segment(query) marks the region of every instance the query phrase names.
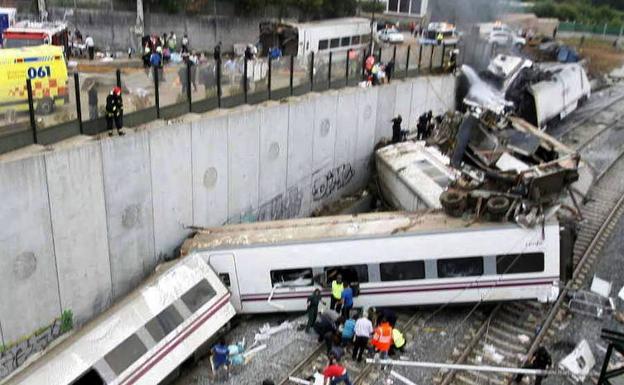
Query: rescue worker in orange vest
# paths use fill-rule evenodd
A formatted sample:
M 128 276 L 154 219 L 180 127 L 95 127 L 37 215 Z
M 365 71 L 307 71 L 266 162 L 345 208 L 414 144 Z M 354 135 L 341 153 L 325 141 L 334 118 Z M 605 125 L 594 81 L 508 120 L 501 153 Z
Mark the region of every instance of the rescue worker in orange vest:
M 387 359 L 390 348 L 392 344 L 392 327 L 384 316 L 379 326 L 375 329 L 374 334 L 372 341 L 372 345 L 380 352 L 380 359 Z

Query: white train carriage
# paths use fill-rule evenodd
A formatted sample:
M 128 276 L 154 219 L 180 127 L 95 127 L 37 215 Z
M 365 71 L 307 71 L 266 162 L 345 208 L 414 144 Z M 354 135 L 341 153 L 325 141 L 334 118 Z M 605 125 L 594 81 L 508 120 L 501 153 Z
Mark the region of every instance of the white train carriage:
M 161 267 L 160 272 L 123 300 L 33 362 L 25 366 L 9 378 L 7 384 L 34 385 L 97 385 L 101 384 L 116 385 L 154 385 L 162 381 L 234 316 L 236 312 L 229 301 L 231 295 L 208 265 L 199 257 L 193 256 L 175 263 L 171 268 Z
M 564 280 L 571 256 L 572 244 L 570 232 L 564 231 L 555 220 L 532 229 L 524 229 L 509 223 L 470 223 L 438 213 L 384 213 L 239 225 L 203 230 L 183 245 L 182 252 L 199 255 L 209 263 L 231 290 L 233 304 L 239 313 L 254 313 L 305 310 L 307 296 L 318 286 L 328 298 L 330 282 L 339 272 L 347 282 L 357 283 L 360 289 L 354 306 L 394 306 L 530 299 L 553 301 L 558 295 L 560 281 Z

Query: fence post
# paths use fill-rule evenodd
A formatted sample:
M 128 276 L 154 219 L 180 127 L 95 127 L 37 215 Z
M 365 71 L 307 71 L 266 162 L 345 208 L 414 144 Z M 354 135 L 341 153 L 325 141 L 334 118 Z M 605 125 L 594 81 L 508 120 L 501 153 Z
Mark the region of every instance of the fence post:
M 294 86 L 293 88 L 294 82 L 294 55 L 291 55 L 290 58 L 290 77 L 289 81 L 290 95 L 292 96 L 294 93 Z
M 222 61 L 221 63 L 221 58 L 219 57 L 216 62 L 216 67 L 217 87 L 217 100 L 218 108 L 221 108 L 222 90 L 222 78 L 221 67 Z
M 407 50 L 406 61 L 405 74 L 405 78 L 409 77 L 408 76 L 409 70 L 409 64 L 411 49 L 411 45 L 408 45 Z
M 381 44 L 378 49 L 378 54 L 377 63 L 381 63 L 382 53 L 382 49 Z
M 351 49 L 348 49 L 346 55 L 345 74 L 345 87 L 347 87 L 349 83 L 348 84 L 349 78 L 349 66 Z
M 26 82 L 27 91 L 29 108 L 30 122 L 31 127 L 33 136 L 33 141 L 36 145 L 38 143 L 37 136 L 36 128 L 36 124 L 34 110 L 34 105 L 32 88 L 31 79 L 27 79 Z
M 444 63 L 446 51 L 446 46 L 443 42 L 442 47 L 442 51 L 441 66 L 441 70 L 444 71 Z
M 271 100 L 272 96 L 272 58 L 269 54 L 268 61 L 268 77 L 267 84 L 268 96 L 268 100 Z
M 608 23 L 606 23 L 604 24 L 603 33 L 603 38 L 607 37 L 606 36 L 607 29 L 608 25 Z
M 244 59 L 244 66 L 243 81 L 244 99 L 244 103 L 247 104 L 248 102 L 248 61 L 246 57 Z
M 160 111 L 159 90 L 159 66 L 155 66 L 153 67 L 154 75 L 153 73 L 155 92 L 155 101 L 156 113 L 157 119 L 160 119 Z
M 315 55 L 313 50 L 310 54 L 310 69 L 309 73 L 310 81 L 310 91 L 313 91 L 314 89 L 314 73 Z
M 331 76 L 332 64 L 332 60 L 333 52 L 330 51 L 329 55 L 329 59 L 328 76 L 328 89 L 331 89 Z
M 116 85 L 121 88 L 121 72 L 119 68 L 116 71 Z
M 79 131 L 81 135 L 84 134 L 82 119 L 81 108 L 80 90 L 79 87 L 79 75 L 76 71 L 74 74 L 75 91 L 76 105 L 77 119 L 79 127 Z
M 392 62 L 395 63 L 396 63 L 396 55 L 397 51 L 397 47 L 396 44 L 393 48 L 393 53 Z
M 191 88 L 192 84 L 191 79 L 191 61 L 187 60 L 186 66 L 187 64 L 186 72 L 187 70 L 187 97 L 189 113 L 192 112 L 192 95 Z
M 418 65 L 417 70 L 418 68 L 418 72 L 420 72 L 421 66 L 422 53 L 423 49 L 423 45 L 421 44 L 419 47 L 419 52 Z
M 365 73 L 366 61 L 367 57 L 367 53 L 364 49 L 363 51 L 361 67 L 361 77 L 363 80 Z M 371 54 L 372 56 L 372 52 L 371 50 Z

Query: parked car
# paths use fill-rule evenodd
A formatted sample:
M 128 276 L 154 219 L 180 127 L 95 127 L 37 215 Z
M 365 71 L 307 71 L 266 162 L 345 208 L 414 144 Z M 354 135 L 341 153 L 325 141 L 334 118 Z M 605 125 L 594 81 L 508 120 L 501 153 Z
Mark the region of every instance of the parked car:
M 404 41 L 404 37 L 397 29 L 391 28 L 389 29 L 384 29 L 380 31 L 379 30 L 378 36 L 380 41 L 384 42 L 393 43 L 403 43 Z
M 493 45 L 506 46 L 518 47 L 523 48 L 526 44 L 526 39 L 521 37 L 510 31 L 506 30 L 494 30 L 489 34 L 488 42 Z

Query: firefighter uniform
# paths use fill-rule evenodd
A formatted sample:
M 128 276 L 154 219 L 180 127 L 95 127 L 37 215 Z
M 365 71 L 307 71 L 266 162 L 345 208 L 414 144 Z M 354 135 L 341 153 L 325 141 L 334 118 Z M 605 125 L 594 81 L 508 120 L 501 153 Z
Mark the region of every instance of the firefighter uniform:
M 113 131 L 113 123 L 116 128 L 119 135 L 125 134 L 121 131 L 123 124 L 123 103 L 121 95 L 121 87 L 115 87 L 106 98 L 106 111 L 107 129 L 112 137 Z

